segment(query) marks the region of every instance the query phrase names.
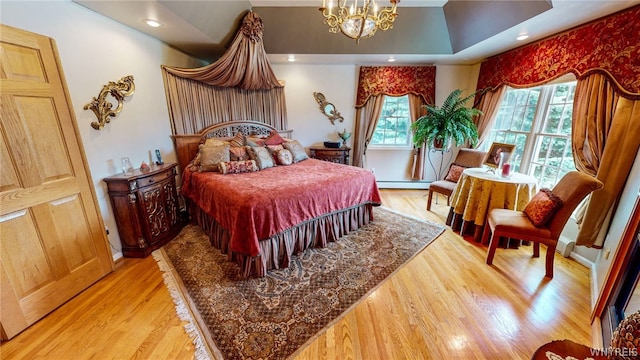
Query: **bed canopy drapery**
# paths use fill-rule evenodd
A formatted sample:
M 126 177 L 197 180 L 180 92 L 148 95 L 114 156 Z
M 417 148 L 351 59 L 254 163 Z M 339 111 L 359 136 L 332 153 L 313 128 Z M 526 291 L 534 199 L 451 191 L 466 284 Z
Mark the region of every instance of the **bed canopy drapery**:
M 537 86 L 551 81 L 570 72 L 574 74 L 578 80 L 572 116 L 572 144 L 574 161 L 578 170 L 596 177 L 604 183 L 604 188 L 592 193 L 582 212 L 581 225 L 576 241 L 578 245 L 602 248 L 611 218 L 640 146 L 640 21 L 640 5 L 630 8 L 539 41 L 490 58 L 481 65 L 477 89 L 491 89 L 482 95 L 485 100 L 495 96 L 507 86 L 521 88 Z
M 263 27 L 262 19 L 256 13 L 249 11 L 243 19 L 242 24 L 229 48 L 219 60 L 207 66 L 191 69 L 162 66 L 163 77 L 171 122 L 174 135 L 194 134 L 211 125 L 234 120 L 251 120 L 263 122 L 278 129 L 287 129 L 286 105 L 283 86 L 276 77 L 271 67 L 262 43 Z

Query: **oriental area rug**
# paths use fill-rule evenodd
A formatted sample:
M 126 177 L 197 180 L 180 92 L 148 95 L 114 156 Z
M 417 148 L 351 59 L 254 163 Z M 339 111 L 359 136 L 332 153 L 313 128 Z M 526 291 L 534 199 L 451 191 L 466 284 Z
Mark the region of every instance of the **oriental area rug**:
M 326 248 L 312 249 L 293 257 L 289 269 L 272 270 L 263 278 L 241 278 L 239 266 L 209 244 L 206 234 L 196 225 L 187 225 L 178 236 L 162 248 L 153 253 L 176 305 L 177 312 L 194 341 L 197 359 L 286 359 L 293 356 L 333 324 L 347 311 L 372 292 L 387 278 L 439 236 L 446 229 L 441 225 L 417 219 L 382 208 L 374 208 L 374 221 L 330 244 Z

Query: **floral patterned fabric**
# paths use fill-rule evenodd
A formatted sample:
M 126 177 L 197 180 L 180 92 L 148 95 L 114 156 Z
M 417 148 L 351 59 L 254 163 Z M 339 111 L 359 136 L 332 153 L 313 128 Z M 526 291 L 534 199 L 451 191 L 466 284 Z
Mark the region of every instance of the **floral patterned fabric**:
M 235 161 L 221 162 L 219 165 L 219 171 L 223 174 L 237 174 L 242 173 L 259 171 L 259 168 L 254 160 L 246 160 L 244 161 Z
M 368 100 L 370 96 L 383 94 L 393 96 L 402 96 L 410 93 L 418 95 L 422 97 L 425 103 L 431 103 L 435 98 L 435 82 L 436 66 L 362 66 L 360 69 L 356 103 L 356 108 L 363 107 Z
M 463 171 L 467 168 L 466 167 L 459 165 L 454 163 L 453 165 L 452 163 L 447 174 L 445 178 L 445 180 L 458 183 Z
M 461 214 L 464 221 L 471 222 L 479 227 L 484 226 L 485 220 L 490 209 L 499 208 L 522 211 L 537 191 L 537 181 L 533 178 L 521 174 L 513 173 L 510 179 L 502 179 L 499 175 L 487 173 L 484 169 L 469 168 L 464 171 L 450 199 L 454 214 Z
M 523 211 L 536 227 L 544 227 L 553 217 L 559 208 L 562 206 L 563 202 L 559 197 L 552 193 L 550 189 L 546 188 L 542 188 L 531 200 L 527 205 Z
M 640 45 L 640 5 L 528 45 L 492 57 L 482 63 L 477 86 L 478 89 L 490 88 L 495 89 L 505 84 L 514 87 L 529 87 L 544 83 L 571 72 L 579 79 L 595 71 L 600 72 L 612 79 L 621 92 L 635 98 L 640 98 Z

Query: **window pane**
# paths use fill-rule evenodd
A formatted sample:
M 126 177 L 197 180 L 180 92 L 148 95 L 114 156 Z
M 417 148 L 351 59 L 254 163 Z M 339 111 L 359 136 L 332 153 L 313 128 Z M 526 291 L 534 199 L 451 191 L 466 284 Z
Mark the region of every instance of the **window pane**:
M 562 105 L 551 105 L 549 108 L 549 113 L 544 132 L 549 133 L 557 133 L 562 115 L 563 110 L 564 106 Z
M 538 140 L 538 145 L 536 153 L 536 155 L 532 161 L 540 163 L 544 163 L 547 158 L 547 154 L 549 149 L 550 139 L 550 138 L 545 136 L 541 136 Z
M 558 169 L 550 167 L 545 167 L 544 169 L 542 178 L 539 178 L 539 188 L 553 188 L 557 181 L 558 171 Z
M 572 118 L 572 106 L 565 106 L 565 111 L 562 118 L 562 125 L 560 130 L 559 133 L 565 135 L 570 136 L 571 134 Z
M 395 97 L 385 96 L 385 98 L 380 117 L 370 143 L 371 145 L 388 146 L 400 146 L 407 147 L 411 145 L 410 118 L 410 114 L 408 100 L 408 96 Z
M 536 111 L 536 107 L 527 107 L 524 120 L 521 129 L 523 131 L 530 132 L 532 128 Z
M 572 110 L 576 81 L 560 84 L 548 85 L 527 89 L 508 89 L 496 118 L 496 123 L 488 138 L 483 144 L 482 148 L 486 151 L 493 142 L 500 142 L 516 144 L 510 162 L 514 171 L 531 174 L 540 180 L 540 187 L 553 187 L 560 177 L 575 168 L 572 155 L 571 142 Z M 524 158 L 526 153 L 528 158 Z

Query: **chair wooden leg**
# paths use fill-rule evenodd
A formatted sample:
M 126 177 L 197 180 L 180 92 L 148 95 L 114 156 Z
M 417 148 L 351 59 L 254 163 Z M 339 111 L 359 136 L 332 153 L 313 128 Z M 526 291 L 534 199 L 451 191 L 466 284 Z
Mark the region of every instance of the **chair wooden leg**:
M 491 230 L 490 231 L 490 226 L 488 221 L 485 221 L 483 232 L 481 240 L 481 244 L 488 244 L 489 242 L 489 238 Z
M 429 211 L 431 210 L 431 206 L 433 194 L 433 191 L 429 190 L 428 193 L 427 207 L 427 211 Z
M 447 206 L 450 206 L 450 196 L 447 196 Z
M 488 265 L 492 265 L 493 260 L 497 247 L 499 240 L 499 236 L 494 232 L 491 237 L 489 244 L 486 262 Z M 488 225 L 487 223 L 487 227 L 489 227 Z
M 536 242 L 534 242 L 533 245 L 533 257 L 535 258 L 539 257 L 540 251 L 540 243 Z
M 556 245 L 555 244 L 553 245 L 548 245 L 547 247 L 546 260 L 545 264 L 546 276 L 553 279 L 554 256 L 555 256 Z

